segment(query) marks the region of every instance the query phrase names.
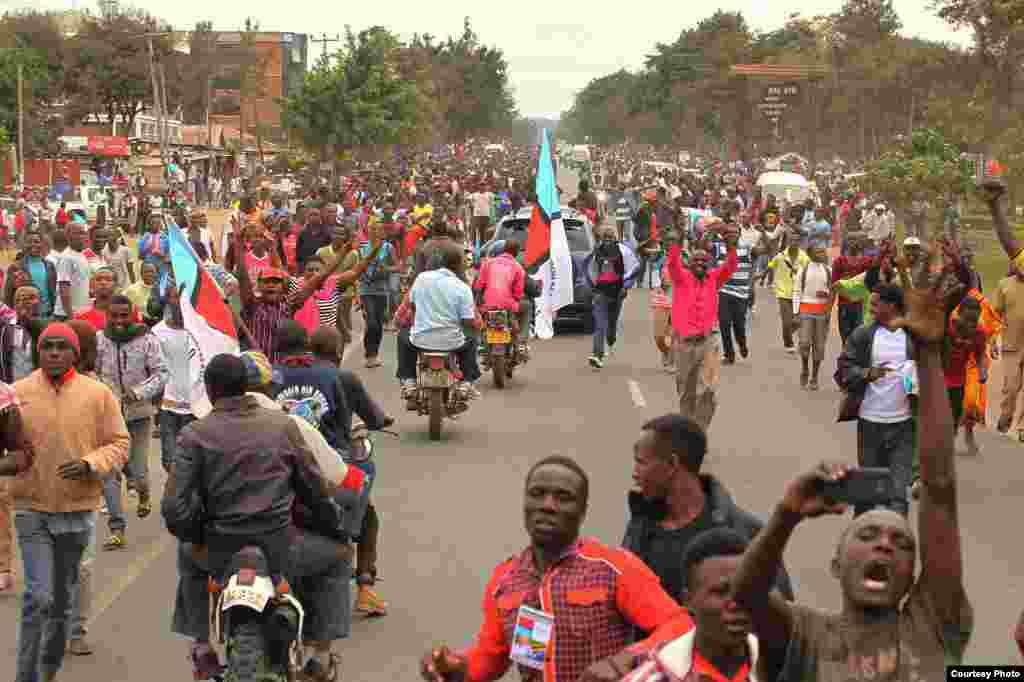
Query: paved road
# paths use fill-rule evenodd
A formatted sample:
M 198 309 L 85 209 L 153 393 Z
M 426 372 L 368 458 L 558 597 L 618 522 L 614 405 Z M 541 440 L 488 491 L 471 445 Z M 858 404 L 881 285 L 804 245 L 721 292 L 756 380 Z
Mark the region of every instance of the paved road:
M 599 374 L 586 366 L 590 338 L 570 333 L 534 345 L 534 358 L 500 393 L 485 379 L 482 397 L 457 423 L 445 422 L 445 439 L 435 444 L 426 438 L 426 419 L 405 412 L 394 379 L 394 334 L 386 335 L 382 369 L 358 370 L 372 391 L 398 419 L 399 440 L 378 438 L 379 479 L 374 495 L 382 520 L 379 590 L 392 606 L 387 618 L 354 623 L 352 638 L 342 646 L 346 680 L 363 682 L 417 679 L 417 657 L 435 641 L 463 644 L 476 632 L 482 589 L 494 565 L 522 548 L 526 541 L 521 520 L 521 487 L 529 464 L 555 451 L 576 457 L 591 475 L 591 504 L 584 531 L 612 544 L 621 540 L 633 442 L 644 420 L 676 409 L 673 378 L 661 372 L 651 339 L 646 290 L 631 293 L 624 311 L 626 333 L 615 356 Z M 854 426 L 834 424 L 838 393 L 829 381 L 817 395 L 801 391 L 797 383 L 798 361 L 781 350 L 776 309 L 765 290 L 759 290 L 762 311 L 753 321 L 751 358 L 725 370 L 706 469 L 720 477 L 741 504 L 757 514 L 767 514 L 791 476 L 825 457 L 856 461 Z M 156 514 L 144 521 L 129 518 L 129 549 L 100 555 L 96 570 L 96 611 L 90 634 L 97 652 L 89 658 L 69 658 L 63 677 L 79 682 L 183 682 L 190 675 L 186 643 L 168 632 L 176 579 L 174 544 Z M 1024 493 L 1017 464 L 1024 450 L 1008 440 L 988 432 L 980 435 L 983 456 L 959 461 L 967 588 L 976 608 L 978 628 L 967 656 L 972 663 L 1016 662 L 1010 631 L 1024 602 L 1022 590 L 1011 577 L 1024 562 L 1024 549 L 1015 532 L 1016 496 Z M 802 602 L 838 609 L 839 588 L 828 572 L 828 562 L 843 521 L 827 518 L 798 529 L 786 558 Z M 5 596 L 0 599 L 0 670 L 13 667 L 19 599 Z M 576 180 L 572 172 L 558 174 L 565 201 L 575 194 Z M 156 440 L 149 460 L 156 486 L 163 485 Z M 358 347 L 345 364 L 361 367 Z M 839 344 L 833 335 L 831 353 Z
M 492 567 L 525 544 L 520 508 L 522 480 L 531 462 L 556 451 L 577 457 L 592 476 L 591 506 L 584 531 L 611 543 L 620 540 L 633 443 L 644 420 L 675 408 L 673 379 L 658 368 L 648 332 L 647 292 L 634 292 L 626 303 L 625 337 L 618 352 L 600 374 L 586 367 L 590 339 L 569 333 L 535 345 L 535 357 L 501 393 L 484 381 L 484 395 L 458 423 L 447 423 L 444 441 L 434 444 L 426 438 L 426 420 L 403 412 L 394 380 L 394 335 L 386 336 L 385 368 L 360 371 L 373 391 L 399 418 L 400 440 L 380 439 L 376 503 L 382 514 L 381 592 L 391 603 L 391 613 L 383 619 L 357 622 L 344 652 L 347 680 L 413 680 L 418 653 L 436 640 L 462 644 L 478 627 L 480 595 Z M 797 361 L 781 351 L 774 308 L 765 305 L 754 323 L 751 359 L 725 370 L 707 469 L 722 478 L 742 505 L 764 515 L 791 476 L 824 456 L 854 460 L 854 427 L 833 423 L 838 394 L 831 384 L 815 395 L 797 388 Z M 80 682 L 135 680 L 166 682 L 188 679 L 185 644 L 168 633 L 176 577 L 172 545 L 157 516 L 129 523 L 130 549 L 98 557 L 97 610 L 91 633 L 98 652 L 93 657 L 69 660 L 67 678 Z M 976 460 L 959 459 L 968 589 L 978 612 L 978 626 L 968 658 L 990 663 L 1016 660 L 1009 634 L 1022 603 L 1019 586 L 1009 578 L 1024 559 L 1024 547 L 1014 540 L 1015 499 L 1022 491 L 1017 463 L 1024 452 L 1008 440 L 987 433 L 980 436 L 984 454 Z M 834 519 L 811 522 L 797 531 L 787 558 L 802 601 L 838 608 L 838 588 L 828 573 L 828 561 L 842 522 Z M 0 638 L 5 667 L 13 664 L 18 599 L 0 599 Z M 159 470 L 157 453 L 151 453 L 151 469 Z M 358 352 L 346 364 L 358 367 Z

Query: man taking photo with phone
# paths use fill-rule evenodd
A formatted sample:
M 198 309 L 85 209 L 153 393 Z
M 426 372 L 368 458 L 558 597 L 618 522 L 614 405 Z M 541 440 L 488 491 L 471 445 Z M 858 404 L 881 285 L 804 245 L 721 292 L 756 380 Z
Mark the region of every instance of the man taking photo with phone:
M 942 351 L 945 339 L 947 300 L 943 274 L 933 277 L 921 288 L 911 288 L 904 272 L 906 312 L 885 323 L 888 330 L 905 330 L 912 338 L 920 376 L 919 434 L 922 490 L 916 537 L 906 518 L 889 510 L 875 509 L 856 517 L 840 536 L 830 571 L 840 583 L 843 599 L 840 614 L 785 602 L 771 592 L 773 576 L 780 567 L 786 545 L 798 525 L 806 519 L 846 512 L 845 498 L 823 493 L 837 482 L 857 480 L 859 471 L 844 465 L 823 464 L 791 482 L 768 524 L 746 551 L 732 583 L 734 601 L 750 613 L 763 661 L 770 667 L 765 679 L 828 682 L 870 679 L 901 680 L 940 680 L 946 676 L 946 665 L 960 663 L 973 629 L 973 612 L 963 585 L 963 565 L 958 517 L 952 415 L 944 384 Z M 882 291 L 883 306 L 894 306 L 891 292 Z M 918 546 L 922 564 L 920 575 L 914 580 Z M 874 376 L 884 374 L 878 370 L 865 370 Z

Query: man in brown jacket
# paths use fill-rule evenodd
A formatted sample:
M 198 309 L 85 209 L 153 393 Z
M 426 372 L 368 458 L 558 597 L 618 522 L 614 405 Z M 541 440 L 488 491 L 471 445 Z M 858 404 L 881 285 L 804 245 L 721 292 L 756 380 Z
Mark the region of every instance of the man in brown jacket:
M 52 682 L 61 666 L 65 652 L 72 590 L 79 578 L 79 564 L 90 537 L 102 499 L 102 478 L 127 462 L 129 435 L 117 401 L 109 389 L 99 382 L 77 373 L 74 366 L 80 351 L 79 338 L 67 324 L 53 322 L 39 336 L 40 368 L 14 385 L 27 439 L 36 454 L 31 467 L 11 482 L 11 493 L 15 508 L 15 526 L 24 567 L 26 585 L 19 636 L 15 682 Z

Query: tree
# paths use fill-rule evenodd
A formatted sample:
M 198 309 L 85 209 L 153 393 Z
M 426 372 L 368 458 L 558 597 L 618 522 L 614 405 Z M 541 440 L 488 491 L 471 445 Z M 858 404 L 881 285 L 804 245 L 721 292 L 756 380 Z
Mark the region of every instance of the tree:
M 451 37 L 442 43 L 435 43 L 432 35 L 415 35 L 406 50 L 416 53 L 419 63 L 427 65 L 439 116 L 451 140 L 460 141 L 497 130 L 515 120 L 518 115 L 508 80 L 508 66 L 501 49 L 482 45 L 468 17 L 464 20 L 463 33 L 457 40 Z
M 61 96 L 61 86 L 64 76 L 64 57 L 66 50 L 55 14 L 32 11 L 6 13 L 0 21 L 0 47 L 13 48 L 0 50 L 0 125 L 17 135 L 17 71 L 20 63 L 23 71 L 24 84 L 26 133 L 25 148 L 26 154 L 36 154 L 56 151 L 56 141 L 62 127 L 60 117 L 53 113 L 52 106 Z
M 933 7 L 943 19 L 958 28 L 969 28 L 973 31 L 975 54 L 985 68 L 983 76 L 991 83 L 991 112 L 986 137 L 990 140 L 997 138 L 1008 127 L 1015 116 L 1015 98 L 1021 87 L 1022 79 L 1020 67 L 1024 60 L 1024 24 L 1021 20 L 1021 9 L 1019 3 L 1002 0 L 933 0 Z
M 399 52 L 402 45 L 396 36 L 383 27 L 376 26 L 356 34 L 347 29 L 345 46 L 336 53 L 334 63 L 323 59 L 309 72 L 298 94 L 282 101 L 282 118 L 285 126 L 308 148 L 319 151 L 323 159 L 331 158 L 338 152 L 365 146 L 388 145 L 412 141 L 416 133 L 422 130 L 419 117 L 426 106 L 415 83 L 405 80 L 399 70 Z
M 196 23 L 194 30 L 188 36 L 189 54 L 180 60 L 180 72 L 182 76 L 181 104 L 186 122 L 194 123 L 204 121 L 208 109 L 212 114 L 215 107 L 212 95 L 212 82 L 216 75 L 218 64 L 217 48 L 213 31 L 212 22 L 202 21 Z
M 904 213 L 915 199 L 928 201 L 931 205 L 942 205 L 959 197 L 967 196 L 975 187 L 974 165 L 956 146 L 950 143 L 937 131 L 930 129 L 919 129 L 914 131 L 910 138 L 888 148 L 880 158 L 868 164 L 865 176 L 858 181 L 865 190 L 881 195 L 898 214 Z
M 79 33 L 70 40 L 64 88 L 68 98 L 67 111 L 72 120 L 86 121 L 101 113 L 107 116 L 107 121 L 121 120 L 130 130 L 136 117 L 152 98 L 147 39 L 143 37 L 148 33 L 171 33 L 171 27 L 163 21 L 139 9 L 129 9 L 103 17 L 84 16 Z M 157 59 L 166 61 L 165 67 L 174 65 L 172 37 L 153 38 Z M 173 71 L 166 74 L 166 82 L 174 89 L 181 83 Z M 180 98 L 176 91 L 168 94 L 169 102 Z

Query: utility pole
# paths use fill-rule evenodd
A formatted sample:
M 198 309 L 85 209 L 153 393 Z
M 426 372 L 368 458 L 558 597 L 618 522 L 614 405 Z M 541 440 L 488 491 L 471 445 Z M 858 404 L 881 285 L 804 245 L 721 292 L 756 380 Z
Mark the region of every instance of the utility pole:
M 149 63 L 152 86 L 154 110 L 157 118 L 157 132 L 161 162 L 166 173 L 166 152 L 162 133 L 163 123 L 163 116 L 157 72 L 153 39 L 164 34 L 145 34 L 148 43 Z
M 323 57 L 325 60 L 327 56 L 327 44 L 340 42 L 340 35 L 336 34 L 334 38 L 328 37 L 326 33 L 322 33 L 320 38 L 311 38 L 310 42 L 315 43 L 319 43 L 322 45 Z
M 19 184 L 24 186 L 25 177 L 24 174 L 24 92 L 23 64 L 19 61 L 17 68 L 17 94 L 18 116 L 18 162 Z

